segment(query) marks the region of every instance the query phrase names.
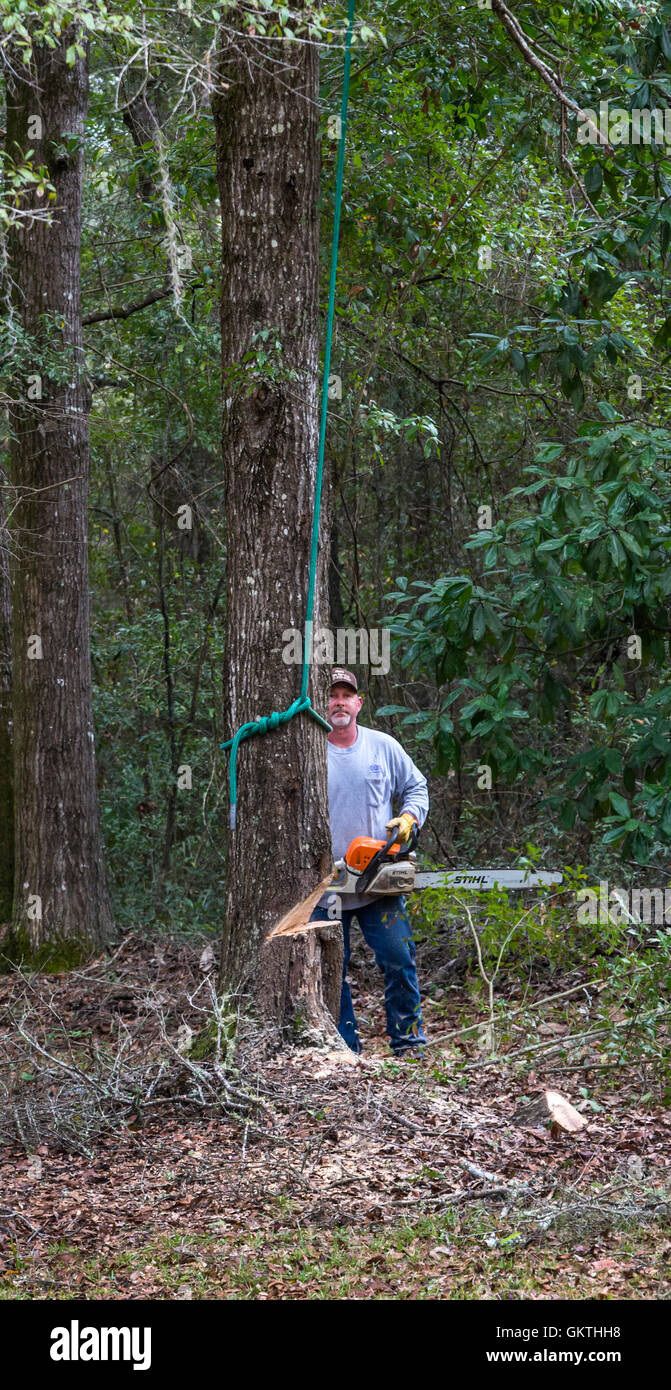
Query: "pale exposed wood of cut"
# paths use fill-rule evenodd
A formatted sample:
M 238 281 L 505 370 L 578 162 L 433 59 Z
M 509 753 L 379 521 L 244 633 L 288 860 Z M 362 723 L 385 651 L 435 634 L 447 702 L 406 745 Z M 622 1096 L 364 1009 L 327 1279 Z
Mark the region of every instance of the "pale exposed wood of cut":
M 548 1089 L 545 1093 L 545 1098 L 549 1114 L 552 1122 L 568 1132 L 577 1132 L 585 1126 L 586 1122 L 584 1118 L 560 1093 Z
M 586 1120 L 561 1093 L 553 1090 L 543 1090 L 545 1091 L 519 1106 L 512 1118 L 514 1124 L 532 1127 L 545 1127 L 549 1119 L 551 1123 L 551 1131 L 556 1138 L 556 1131 L 562 1129 L 570 1133 L 577 1133 L 587 1124 Z
M 325 925 L 329 925 L 332 919 L 326 918 L 314 921 L 309 920 L 312 912 L 321 897 L 332 882 L 333 874 L 329 873 L 312 893 L 289 910 L 272 929 L 266 938 L 266 942 L 277 936 L 285 936 L 297 934 L 308 929 L 318 929 Z

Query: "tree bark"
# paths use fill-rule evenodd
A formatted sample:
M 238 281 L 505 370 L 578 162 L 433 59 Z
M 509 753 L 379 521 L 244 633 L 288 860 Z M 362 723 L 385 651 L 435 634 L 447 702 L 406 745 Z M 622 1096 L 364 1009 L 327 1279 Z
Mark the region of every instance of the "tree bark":
M 309 43 L 264 43 L 246 33 L 250 18 L 228 12 L 220 46 L 217 89 L 213 99 L 222 226 L 223 455 L 227 528 L 227 647 L 224 710 L 229 737 L 243 722 L 287 707 L 300 693 L 301 665 L 284 663 L 285 629 L 303 630 L 318 443 L 319 348 L 318 293 L 319 253 L 317 200 L 319 179 L 317 48 Z M 264 947 L 268 929 L 330 869 L 331 857 L 326 768 L 326 733 L 309 715 L 301 714 L 279 728 L 244 742 L 239 753 L 237 829 L 230 834 L 227 851 L 228 878 L 221 969 L 223 987 L 249 994 L 263 1018 L 312 1040 L 336 1039 L 342 947 L 340 924 Z M 322 515 L 314 619 L 315 629 L 328 623 L 328 528 Z M 320 714 L 326 711 L 330 672 L 314 665 L 309 695 Z M 233 43 L 227 36 L 233 23 L 239 30 Z
M 12 906 L 14 859 L 13 794 L 12 742 L 13 738 L 11 632 L 11 606 L 9 568 L 9 530 L 7 522 L 6 493 L 6 478 L 0 478 L 0 770 L 0 922 L 6 922 L 10 917 Z
M 87 64 L 81 56 L 68 67 L 65 50 L 76 41 L 71 27 L 56 48 L 35 45 L 31 70 L 19 78 L 17 63 L 8 81 L 7 142 L 10 155 L 33 149 L 35 165 L 45 165 L 56 193 L 50 225 L 41 219 L 10 230 L 8 250 L 15 308 L 30 346 L 17 382 L 18 403 L 13 409 L 12 478 L 17 491 L 11 558 L 14 672 L 15 883 L 9 954 L 41 968 L 64 969 L 89 956 L 112 936 L 113 920 L 106 882 L 96 786 L 90 654 L 87 522 L 90 391 L 81 350 L 80 259 L 84 127 L 88 96 Z M 28 192 L 23 206 L 42 210 L 46 200 Z
M 155 95 L 155 83 L 150 83 L 129 100 L 123 114 L 123 120 L 130 132 L 136 148 L 146 150 L 148 160 L 150 151 L 157 157 L 160 142 L 162 121 L 160 117 Z M 143 202 L 150 205 L 160 194 L 153 170 L 148 167 L 140 167 L 138 181 L 138 191 Z

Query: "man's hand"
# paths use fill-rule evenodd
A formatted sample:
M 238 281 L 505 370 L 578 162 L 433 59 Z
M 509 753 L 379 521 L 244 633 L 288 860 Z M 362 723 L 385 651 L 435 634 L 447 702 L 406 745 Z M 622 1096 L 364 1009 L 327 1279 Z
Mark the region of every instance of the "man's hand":
M 416 822 L 416 818 L 412 813 L 404 812 L 398 817 L 392 819 L 386 823 L 386 828 L 390 833 L 395 827 L 399 828 L 398 843 L 405 844 L 410 838 L 412 827 Z

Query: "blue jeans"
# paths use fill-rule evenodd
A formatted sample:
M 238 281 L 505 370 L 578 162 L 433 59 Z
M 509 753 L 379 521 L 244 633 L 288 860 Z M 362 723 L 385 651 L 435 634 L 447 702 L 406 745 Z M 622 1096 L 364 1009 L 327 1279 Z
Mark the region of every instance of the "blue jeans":
M 425 1043 L 415 960 L 415 946 L 403 896 L 386 896 L 356 909 L 342 911 L 344 954 L 339 1023 L 338 1031 L 350 1048 L 358 1054 L 362 1050 L 349 984 L 346 977 L 350 956 L 350 926 L 352 918 L 356 916 L 366 942 L 374 952 L 377 965 L 384 974 L 387 1029 L 392 1051 L 401 1055 L 407 1048 Z M 311 916 L 315 919 L 324 915 L 324 911 L 317 908 Z

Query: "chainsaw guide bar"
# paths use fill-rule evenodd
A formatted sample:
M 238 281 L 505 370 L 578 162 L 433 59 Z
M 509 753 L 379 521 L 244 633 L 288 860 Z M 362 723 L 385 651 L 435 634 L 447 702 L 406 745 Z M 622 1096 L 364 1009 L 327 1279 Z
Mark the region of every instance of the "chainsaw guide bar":
M 416 826 L 406 848 L 395 843 L 397 832 L 388 843 L 358 836 L 349 846 L 344 857 L 336 862 L 334 875 L 328 890 L 341 895 L 375 896 L 399 895 L 434 887 L 472 891 L 485 891 L 496 888 L 516 890 L 561 884 L 562 874 L 540 871 L 490 868 L 478 869 L 444 869 L 433 871 L 417 871 L 414 849 L 417 837 Z

